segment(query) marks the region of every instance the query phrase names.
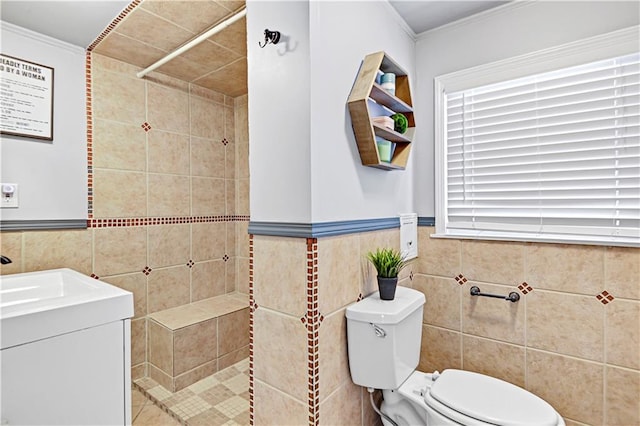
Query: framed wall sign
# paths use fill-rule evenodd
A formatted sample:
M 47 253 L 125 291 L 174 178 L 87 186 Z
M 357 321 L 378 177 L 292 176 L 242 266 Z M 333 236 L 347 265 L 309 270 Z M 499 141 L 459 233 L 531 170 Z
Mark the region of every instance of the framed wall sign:
M 0 133 L 4 134 L 48 140 L 53 140 L 53 91 L 54 69 L 49 67 L 2 54 L 0 54 Z

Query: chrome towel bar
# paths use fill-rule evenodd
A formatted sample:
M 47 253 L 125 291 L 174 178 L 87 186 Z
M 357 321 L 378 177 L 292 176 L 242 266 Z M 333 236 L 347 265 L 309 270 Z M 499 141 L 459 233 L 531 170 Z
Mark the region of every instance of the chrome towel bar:
M 516 292 L 510 292 L 507 296 L 491 294 L 486 293 L 482 293 L 478 286 L 472 286 L 470 290 L 471 296 L 481 296 L 486 297 L 497 298 L 509 301 L 515 303 L 519 301 L 520 295 Z

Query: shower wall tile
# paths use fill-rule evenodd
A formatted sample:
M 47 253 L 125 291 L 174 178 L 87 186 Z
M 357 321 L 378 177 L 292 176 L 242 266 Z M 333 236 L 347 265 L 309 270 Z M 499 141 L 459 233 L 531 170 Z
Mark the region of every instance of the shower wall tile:
M 94 188 L 93 186 L 94 200 L 93 204 L 94 210 L 94 217 L 99 218 L 124 217 L 139 217 L 147 215 L 146 180 L 145 173 L 137 172 L 121 171 L 95 168 L 94 171 Z
M 152 1 L 150 2 L 143 2 L 139 7 L 169 20 L 194 33 L 198 34 L 209 28 L 213 22 L 218 22 L 230 12 L 225 8 L 216 2 L 206 2 L 202 5 L 200 2 L 193 4 L 190 2 L 179 2 Z
M 318 277 L 320 297 L 319 306 L 321 313 L 327 315 L 357 300 L 360 293 L 360 264 L 359 247 L 360 243 L 358 235 L 351 235 L 323 238 L 318 241 Z
M 343 383 L 341 387 L 320 404 L 320 418 L 322 424 L 333 425 L 363 425 L 362 420 L 361 398 L 360 394 L 361 388 L 348 381 Z
M 254 378 L 260 380 L 300 401 L 307 401 L 308 397 L 307 349 L 307 335 L 306 328 L 298 318 L 287 316 L 270 311 L 260 306 L 254 313 L 254 324 L 260 324 L 260 328 L 255 326 L 253 339 L 254 359 L 261 360 L 254 365 Z
M 186 304 L 190 302 L 190 278 L 189 269 L 186 265 L 153 270 L 148 277 L 148 312 L 151 313 L 166 309 L 175 307 Z
M 226 279 L 225 284 L 225 293 L 229 293 L 237 291 L 237 284 L 238 262 L 238 257 L 230 257 L 225 263 L 225 275 Z
M 635 301 L 617 300 L 605 307 L 606 313 L 606 359 L 609 364 L 640 370 L 640 302 Z
M 145 227 L 125 227 L 119 228 L 114 228 L 94 229 L 94 272 L 99 276 L 115 275 L 142 271 L 147 264 L 147 244 L 146 231 Z
M 605 402 L 605 424 L 620 426 L 640 424 L 640 372 L 613 367 L 606 367 L 606 388 L 607 390 Z
M 192 282 L 191 297 L 192 302 L 225 294 L 226 279 L 225 264 L 224 260 L 214 260 L 212 261 L 200 262 L 196 263 L 191 269 L 191 278 Z
M 226 204 L 225 181 L 224 179 L 211 178 L 191 177 L 191 195 L 192 203 L 191 214 L 195 216 L 204 215 L 222 215 L 226 214 Z
M 147 277 L 140 272 L 130 274 L 104 277 L 100 277 L 101 280 L 132 293 L 133 294 L 134 308 L 134 318 L 144 318 L 147 314 Z
M 147 321 L 144 317 L 139 319 L 133 319 L 131 322 L 131 365 L 133 366 L 146 362 L 146 344 L 147 340 L 146 333 L 146 323 Z
M 428 274 L 449 277 L 457 276 L 462 270 L 461 261 L 461 240 L 431 238 L 430 235 L 436 232 L 434 227 L 418 227 L 418 251 L 419 255 L 415 267 L 417 271 L 428 271 Z
M 154 126 L 154 129 L 148 133 L 148 149 L 149 153 L 148 158 L 148 166 L 149 172 L 154 173 L 170 174 L 189 175 L 190 171 L 189 149 L 190 148 L 188 135 L 184 135 L 157 130 Z
M 519 243 L 492 242 L 486 241 L 462 241 L 462 273 L 468 280 L 505 284 L 518 284 L 523 281 L 524 261 L 524 254 L 525 244 Z
M 213 103 L 205 99 L 195 96 L 190 96 L 191 126 L 191 132 L 192 136 L 200 137 L 210 139 L 221 140 L 225 137 L 224 116 L 224 106 L 219 104 Z
M 121 58 L 128 63 L 136 65 L 139 67 L 138 71 L 147 66 L 166 54 L 166 52 L 162 50 L 114 32 L 112 32 L 109 36 L 102 40 L 93 51 L 93 57 L 96 58 L 104 55 Z M 96 79 L 92 80 L 95 84 Z M 110 61 L 116 62 L 114 59 Z M 124 62 L 121 63 L 126 65 Z
M 244 258 L 249 258 L 249 241 L 248 226 L 248 222 L 235 222 L 236 242 L 237 251 L 237 255 Z
M 63 231 L 32 231 L 23 233 L 23 257 L 24 271 L 35 271 L 60 268 L 70 268 L 87 275 L 92 273 L 91 259 L 87 254 L 92 252 L 92 245 L 91 232 L 86 230 L 67 230 Z M 19 264 L 20 258 L 13 258 L 8 254 L 4 254 Z M 3 232 L 2 239 L 7 235 Z
M 249 215 L 250 211 L 249 184 L 250 186 L 249 179 L 243 178 L 238 180 L 237 203 L 236 210 L 237 214 L 242 215 Z
M 340 387 L 349 384 L 353 386 L 350 377 L 347 349 L 347 342 L 345 338 L 347 331 L 347 325 L 345 314 L 345 309 L 342 309 L 325 318 L 320 327 L 319 365 L 320 401 L 324 401 L 326 399 Z M 323 423 L 333 424 L 323 417 Z
M 225 153 L 227 149 L 219 140 L 191 137 L 191 150 L 190 154 L 191 162 L 191 172 L 192 176 L 223 178 L 225 177 L 226 164 Z
M 170 330 L 152 320 L 148 320 L 148 342 L 149 362 L 158 368 L 162 370 L 167 374 L 171 374 L 173 371 L 173 335 Z
M 146 138 L 145 133 L 138 124 L 129 124 L 95 118 L 93 128 L 93 165 L 97 168 L 114 169 L 145 172 L 146 168 Z
M 605 308 L 596 298 L 578 295 L 553 293 L 540 290 L 536 290 L 526 295 L 527 321 L 527 346 L 534 348 L 541 349 L 561 354 L 570 355 L 595 361 L 603 361 L 604 335 L 604 312 Z
M 242 258 L 238 259 L 237 284 L 237 291 L 244 294 L 249 294 L 249 259 Z
M 596 363 L 535 350 L 528 349 L 526 354 L 527 364 L 527 389 L 550 403 L 561 415 L 586 424 L 603 424 L 603 400 L 604 368 L 601 363 Z
M 246 308 L 222 316 L 218 318 L 218 355 L 219 357 L 241 349 L 249 344 L 249 310 Z
M 215 373 L 219 370 L 217 359 L 203 364 L 174 378 L 173 383 L 173 391 L 176 392 Z
M 452 278 L 443 278 L 417 274 L 413 279 L 411 287 L 424 293 L 426 298 L 423 313 L 423 320 L 425 324 L 433 325 L 458 331 L 461 331 L 461 286 Z
M 207 222 L 209 223 L 194 223 L 191 225 L 192 257 L 195 262 L 213 259 L 221 259 L 226 253 L 226 227 L 225 223 Z
M 462 287 L 462 329 L 464 333 L 476 336 L 490 338 L 510 343 L 523 345 L 525 341 L 525 307 L 523 303 L 512 303 L 484 297 L 470 297 L 469 292 L 470 285 L 478 285 L 484 293 L 507 294 L 516 288 L 493 284 L 469 282 Z
M 225 242 L 226 246 L 226 254 L 230 256 L 230 257 L 234 257 L 238 256 L 237 249 L 237 238 L 235 233 L 236 231 L 236 222 L 228 222 L 224 225 L 226 225 L 226 238 Z
M 183 224 L 181 225 L 155 225 L 147 227 L 148 243 L 148 250 L 149 254 L 148 265 L 152 268 L 180 265 L 186 264 L 190 258 L 190 228 L 189 224 Z
M 604 276 L 604 248 L 599 246 L 587 246 L 552 244 L 531 244 L 526 247 L 527 257 L 525 276 L 526 282 L 537 289 L 545 289 L 589 295 L 594 295 L 603 290 Z
M 160 85 L 152 84 L 147 84 L 147 121 L 151 123 L 154 129 L 158 129 L 181 134 L 189 134 L 189 96 L 186 92 Z
M 253 422 L 257 425 L 284 425 L 288 424 L 295 425 L 309 424 L 307 404 L 293 398 L 287 394 L 274 388 L 260 380 L 254 380 L 254 405 L 261 408 L 255 411 Z M 306 402 L 306 399 L 301 400 Z
M 218 358 L 217 345 L 217 319 L 211 319 L 176 330 L 173 334 L 173 368 L 172 375 L 177 376 L 195 368 L 205 363 L 214 361 Z
M 463 335 L 463 369 L 487 375 L 501 379 L 521 387 L 525 388 L 525 368 L 526 364 L 524 347 L 481 338 Z
M 174 216 L 189 216 L 190 212 L 190 180 L 188 176 L 184 176 L 160 174 L 148 174 L 148 214 L 153 217 Z
M 11 274 L 23 272 L 23 249 L 22 251 L 23 232 L 2 232 L 0 239 L 0 253 L 5 256 L 9 257 L 12 261 L 12 263 L 4 265 L 0 265 L 0 274 L 4 275 L 7 274 Z
M 421 348 L 421 353 L 418 370 L 425 372 L 431 372 L 436 370 L 441 371 L 448 368 L 458 369 L 462 368 L 462 333 L 447 330 L 427 325 L 423 325 L 422 331 Z
M 604 288 L 614 295 L 614 296 L 640 300 L 640 285 L 638 285 L 638 277 L 640 277 L 640 249 L 623 247 L 607 247 L 604 254 L 605 260 L 605 275 Z
M 97 118 L 139 125 L 146 120 L 145 107 L 146 83 L 133 75 L 111 72 L 97 67 L 92 70 L 92 80 L 98 83 L 92 86 L 93 96 L 93 114 Z
M 307 298 L 305 284 L 307 280 L 307 252 L 306 241 L 301 238 L 284 238 L 260 236 L 255 236 L 253 244 L 254 256 L 253 274 L 254 280 L 254 300 L 262 307 L 272 309 L 298 317 L 303 316 L 306 311 Z
M 225 147 L 225 156 L 224 177 L 227 179 L 236 179 L 237 177 L 236 165 L 237 147 L 237 143 L 229 141 Z
M 237 214 L 236 211 L 237 200 L 236 197 L 236 188 L 237 184 L 236 180 L 232 179 L 225 179 L 225 192 L 226 214 L 229 215 L 233 215 Z

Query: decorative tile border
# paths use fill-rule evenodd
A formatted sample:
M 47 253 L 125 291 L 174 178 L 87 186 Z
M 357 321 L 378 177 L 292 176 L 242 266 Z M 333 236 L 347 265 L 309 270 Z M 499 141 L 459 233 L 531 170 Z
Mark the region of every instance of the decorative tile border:
M 249 307 L 250 305 L 249 314 L 249 424 L 253 426 L 255 424 L 254 415 L 255 410 L 254 385 L 254 319 L 255 311 L 258 307 L 255 302 L 254 295 L 254 236 L 249 233 Z
M 305 316 L 306 320 L 307 335 L 308 367 L 308 392 L 309 426 L 315 426 L 319 425 L 319 411 L 320 407 L 319 386 L 319 329 L 322 317 L 319 311 L 318 259 L 318 242 L 317 238 L 307 238 L 307 311 Z
M 142 0 L 133 0 L 108 26 L 87 48 L 87 52 L 91 52 L 110 32 L 114 30 L 117 25 L 130 13 L 140 4 Z
M 172 217 L 153 217 L 131 218 L 119 218 L 97 219 L 91 219 L 87 220 L 87 228 L 131 227 L 138 226 L 163 225 L 176 224 L 202 223 L 215 222 L 245 222 L 249 221 L 249 215 L 215 215 L 213 216 L 194 216 Z
M 93 126 L 92 103 L 92 55 L 90 51 L 87 51 L 85 57 L 85 70 L 86 104 L 86 120 L 87 156 L 87 200 L 88 218 L 93 218 Z

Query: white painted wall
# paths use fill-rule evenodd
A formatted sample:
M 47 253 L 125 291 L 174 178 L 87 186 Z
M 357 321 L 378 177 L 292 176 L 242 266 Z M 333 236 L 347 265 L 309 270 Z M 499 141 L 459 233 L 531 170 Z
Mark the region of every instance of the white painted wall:
M 270 2 L 256 0 L 247 2 L 250 159 L 251 187 L 251 221 L 308 223 L 388 217 L 412 210 L 412 160 L 406 170 L 389 172 L 362 166 L 357 149 L 346 104 L 347 99 L 363 58 L 369 53 L 384 50 L 410 73 L 414 74 L 414 41 L 387 2 L 303 1 Z M 264 28 L 282 31 L 283 37 L 280 44 L 260 49 L 257 44 L 262 39 Z
M 412 152 L 416 166 L 414 200 L 419 216 L 434 216 L 434 171 L 433 78 L 439 75 L 524 54 L 635 25 L 640 22 L 640 3 L 631 1 L 626 2 L 608 1 L 597 2 L 575 1 L 560 2 L 552 1 L 516 2 L 419 35 L 416 46 L 417 90 L 413 97 L 416 114 L 416 119 L 424 130 L 419 133 Z
M 85 89 L 85 54 L 83 49 L 1 21 L 2 53 L 54 68 L 54 141 L 47 141 L 2 135 L 0 144 L 1 182 L 19 183 L 19 209 L 1 209 L 1 220 L 30 220 L 87 219 L 87 155 Z

